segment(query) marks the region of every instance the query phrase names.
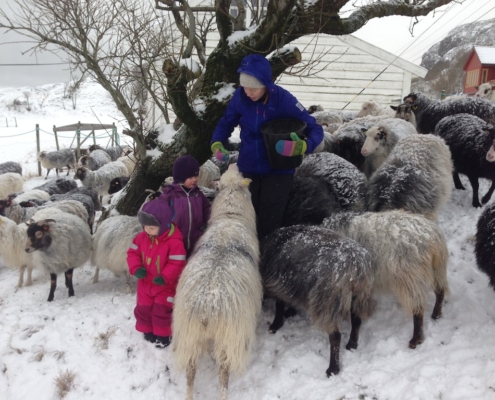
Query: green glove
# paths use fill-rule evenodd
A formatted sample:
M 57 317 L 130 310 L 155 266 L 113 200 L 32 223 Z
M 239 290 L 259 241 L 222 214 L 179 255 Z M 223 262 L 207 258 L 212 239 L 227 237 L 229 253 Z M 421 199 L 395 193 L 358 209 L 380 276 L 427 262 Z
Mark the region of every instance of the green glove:
M 153 283 L 155 283 L 157 285 L 163 286 L 165 285 L 165 281 L 163 277 L 162 276 L 158 276 L 153 279 Z
M 228 161 L 229 157 L 229 153 L 224 147 L 222 143 L 218 141 L 215 141 L 211 146 L 211 150 L 219 161 L 224 161 L 222 162 Z
M 134 275 L 136 278 L 141 279 L 145 277 L 146 277 L 147 273 L 146 269 L 142 266 L 141 265 L 136 271 Z
M 291 132 L 290 136 L 292 140 L 281 140 L 277 141 L 276 145 L 276 149 L 277 153 L 283 156 L 296 156 L 304 154 L 307 150 L 307 145 L 305 141 L 299 138 L 295 132 Z

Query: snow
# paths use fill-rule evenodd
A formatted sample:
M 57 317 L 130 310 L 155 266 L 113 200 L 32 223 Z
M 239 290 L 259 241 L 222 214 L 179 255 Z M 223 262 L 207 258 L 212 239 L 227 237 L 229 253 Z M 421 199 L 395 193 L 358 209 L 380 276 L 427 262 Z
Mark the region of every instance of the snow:
M 473 249 L 473 237 L 476 231 L 476 222 L 482 210 L 471 207 L 471 186 L 465 177 L 461 176 L 466 191 L 454 190 L 450 200 L 440 213 L 439 224 L 447 238 L 450 255 L 448 276 L 451 292 L 444 305 L 443 318 L 433 321 L 430 317 L 434 303 L 434 294 L 430 294 L 425 324 L 425 341 L 413 351 L 407 347 L 412 334 L 412 318 L 400 310 L 392 296 L 376 296 L 375 312 L 361 327 L 358 350 L 344 350 L 351 329 L 348 322 L 342 323 L 341 370 L 339 375 L 327 378 L 325 374 L 329 361 L 329 344 L 327 335 L 314 329 L 304 311 L 293 317 L 273 336 L 266 331 L 274 316 L 274 301 L 266 300 L 257 324 L 256 339 L 251 361 L 245 374 L 229 379 L 229 399 L 236 400 L 314 399 L 319 400 L 434 400 L 495 400 L 495 293 L 488 285 L 488 278 L 477 269 Z M 185 372 L 175 369 L 172 348 L 156 349 L 134 329 L 135 294 L 126 294 L 124 277 L 116 277 L 107 270 L 101 270 L 98 284 L 91 283 L 95 267 L 88 264 L 74 271 L 75 297 L 68 298 L 62 275 L 59 277 L 54 302 L 48 303 L 49 277 L 35 269 L 33 286 L 16 290 L 17 272 L 0 266 L 0 399 L 49 400 L 58 398 L 56 380 L 68 371 L 74 374 L 74 382 L 64 399 L 152 399 L 175 400 L 185 398 L 186 388 Z M 11 136 L 33 130 L 37 122 L 44 131 L 50 132 L 52 126 L 99 119 L 103 123 L 116 122 L 120 133 L 124 126 L 123 120 L 106 93 L 93 84 L 86 84 L 80 95 L 76 110 L 61 102 L 62 84 L 36 88 L 32 93 L 46 93 L 46 101 L 31 112 L 6 109 L 15 97 L 22 99 L 22 89 L 0 89 L 0 118 L 17 119 L 18 128 L 0 126 L 0 162 L 21 161 L 26 174 L 25 190 L 46 182 L 36 175 L 35 135 Z M 218 399 L 218 375 L 211 357 L 204 357 L 199 365 L 194 388 L 195 400 Z M 42 133 L 42 149 L 54 148 L 53 135 Z M 68 131 L 59 141 L 68 148 L 72 138 Z M 487 193 L 489 182 L 481 179 L 480 193 Z M 109 138 L 102 138 L 101 143 L 106 146 Z M 135 279 L 130 283 L 135 290 Z

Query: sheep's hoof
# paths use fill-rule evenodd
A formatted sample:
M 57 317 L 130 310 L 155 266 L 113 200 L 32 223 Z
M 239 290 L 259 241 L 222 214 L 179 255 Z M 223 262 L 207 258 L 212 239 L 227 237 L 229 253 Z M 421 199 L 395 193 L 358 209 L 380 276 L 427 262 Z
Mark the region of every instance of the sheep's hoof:
M 47 301 L 49 302 L 53 301 L 54 297 L 52 296 L 50 297 L 48 297 Z
M 459 185 L 455 185 L 455 189 L 460 190 L 465 190 L 465 187 L 463 185 L 457 186 Z
M 482 206 L 479 201 L 473 201 L 472 204 L 472 206 L 476 208 L 480 208 Z
M 269 328 L 268 333 L 273 334 L 275 334 L 277 331 L 277 329 L 275 329 Z
M 347 342 L 346 348 L 347 350 L 356 349 L 358 348 L 358 343 L 357 341 L 349 340 L 348 344 Z
M 491 196 L 484 196 L 482 199 L 482 203 L 483 205 L 487 203 L 488 203 L 489 199 L 490 201 Z
M 442 317 L 442 313 L 441 312 L 439 313 L 432 313 L 431 318 L 435 320 L 440 319 Z
M 413 338 L 409 343 L 409 347 L 410 349 L 414 349 L 424 341 L 424 338 L 415 339 Z
M 340 370 L 339 366 L 331 366 L 326 370 L 326 374 L 327 378 L 328 378 L 333 375 L 338 375 L 340 371 Z

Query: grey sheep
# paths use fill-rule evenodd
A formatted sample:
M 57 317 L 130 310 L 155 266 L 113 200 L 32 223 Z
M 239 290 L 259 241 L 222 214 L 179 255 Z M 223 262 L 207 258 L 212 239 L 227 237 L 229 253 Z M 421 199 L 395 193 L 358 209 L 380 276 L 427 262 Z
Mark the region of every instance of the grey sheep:
M 342 320 L 350 320 L 352 328 L 347 346 L 348 350 L 357 348 L 361 320 L 371 315 L 372 303 L 371 299 L 376 267 L 366 249 L 358 243 L 320 226 L 296 226 L 277 229 L 261 242 L 261 250 L 260 269 L 266 294 L 277 299 L 275 319 L 268 330 L 273 334 L 284 324 L 284 303 L 306 310 L 316 328 L 328 334 L 330 343 L 330 363 L 326 372 L 327 376 L 338 374 L 340 370 L 339 358 L 341 335 L 339 326 Z
M 22 168 L 21 164 L 11 161 L 7 161 L 9 162 L 0 163 L 0 175 L 10 172 L 16 173 L 20 175 L 22 175 Z
M 117 276 L 125 275 L 127 292 L 131 293 L 130 282 L 130 276 L 126 257 L 128 249 L 132 243 L 133 238 L 142 231 L 142 227 L 136 217 L 120 215 L 105 219 L 99 226 L 93 237 L 93 249 L 91 257 L 91 264 L 97 267 L 93 279 L 93 283 L 97 283 L 99 278 L 99 269 L 107 269 L 113 272 Z
M 42 190 L 50 194 L 50 196 L 54 194 L 62 194 L 74 189 L 77 188 L 77 183 L 74 179 L 70 178 L 59 178 L 50 180 L 43 184 L 32 189 L 37 189 Z
M 110 187 L 110 182 L 115 178 L 122 176 L 129 176 L 127 168 L 125 164 L 119 161 L 113 161 L 103 166 L 99 169 L 95 171 L 92 171 L 85 167 L 78 168 L 74 176 L 74 179 L 79 179 L 84 186 L 89 186 L 96 190 L 99 195 L 103 196 L 107 194 Z
M 73 270 L 83 265 L 89 260 L 92 246 L 92 238 L 88 227 L 80 218 L 62 211 L 55 208 L 48 208 L 38 211 L 33 217 L 27 231 L 26 252 L 32 253 L 34 265 L 49 273 L 51 279 L 50 292 L 47 300 L 52 302 L 56 287 L 57 275 L 64 272 L 69 296 L 75 296 L 72 282 Z
M 77 187 L 65 193 L 68 196 L 78 193 L 86 195 L 90 197 L 93 203 L 93 207 L 94 211 L 101 211 L 102 209 L 101 203 L 99 199 L 99 196 L 95 189 L 91 187 L 81 186 L 82 187 Z M 61 195 L 53 195 L 50 197 L 50 201 L 55 201 L 65 198 Z
M 366 185 L 366 179 L 363 173 L 358 170 L 355 166 L 335 154 L 323 152 L 324 153 L 311 154 L 304 158 L 302 164 L 296 171 L 296 175 L 302 177 L 314 176 L 319 177 L 323 177 L 330 186 L 343 210 L 364 210 L 365 205 Z
M 435 128 L 435 134 L 445 140 L 451 151 L 454 167 L 453 178 L 456 189 L 464 190 L 465 189 L 460 180 L 459 173 L 464 174 L 467 176 L 471 184 L 473 192 L 472 197 L 472 207 L 479 207 L 489 201 L 495 189 L 495 164 L 491 162 L 487 158 L 487 153 L 491 147 L 495 137 L 495 130 L 492 124 L 489 124 L 480 118 L 470 114 L 458 114 L 441 119 Z M 479 178 L 484 178 L 491 181 L 491 185 L 488 191 L 483 197 L 480 204 L 478 193 L 479 189 Z
M 495 105 L 492 101 L 485 99 L 473 97 L 465 97 L 449 100 L 432 100 L 422 93 L 418 92 L 412 92 L 404 98 L 404 102 L 411 104 L 416 120 L 418 133 L 428 134 L 433 133 L 438 122 L 444 117 L 456 114 L 465 113 L 475 115 L 486 121 L 495 118 Z
M 70 149 L 64 149 L 60 150 L 48 152 L 44 151 L 39 152 L 36 160 L 40 161 L 42 166 L 47 169 L 47 174 L 45 178 L 46 180 L 51 169 L 55 169 L 58 178 L 58 170 L 64 168 L 62 167 L 68 166 L 67 175 L 69 175 L 70 167 L 75 168 L 76 164 L 75 153 Z
M 111 161 L 115 161 L 124 154 L 124 152 L 131 148 L 128 146 L 119 146 L 121 145 L 110 147 L 104 148 L 99 145 L 95 144 L 90 146 L 89 147 L 88 149 L 90 153 L 96 150 L 101 150 L 105 152 L 110 156 L 111 160 Z
M 262 290 L 261 276 L 258 268 L 259 254 L 259 246 L 256 230 L 256 219 L 249 190 L 249 179 L 243 179 L 236 166 L 231 166 L 222 176 L 219 183 L 219 191 L 212 205 L 211 215 L 206 231 L 199 240 L 179 280 L 174 306 L 173 329 L 174 334 L 172 342 L 177 367 L 187 370 L 187 399 L 192 400 L 194 377 L 200 356 L 211 351 L 217 365 L 220 377 L 221 398 L 226 400 L 229 375 L 243 371 L 246 367 L 254 340 L 258 314 L 261 310 Z
M 437 219 L 438 212 L 450 198 L 452 189 L 451 185 L 452 167 L 451 153 L 448 147 L 442 139 L 436 136 L 430 135 L 414 135 L 400 139 L 387 158 L 371 177 L 368 183 L 367 202 L 367 210 L 377 212 L 398 209 L 403 209 L 415 213 L 422 214 L 433 220 Z
M 449 293 L 447 274 L 448 251 L 444 234 L 435 222 L 431 221 L 420 215 L 416 215 L 401 211 L 389 211 L 382 213 L 364 213 L 344 212 L 333 215 L 325 220 L 322 225 L 356 241 L 369 251 L 376 271 L 375 286 L 377 290 L 394 294 L 403 309 L 412 314 L 414 327 L 413 336 L 409 343 L 409 348 L 415 348 L 424 341 L 423 320 L 429 294 L 432 290 L 436 296 L 436 301 L 432 316 L 433 320 L 441 317 L 444 297 Z
M 79 164 L 83 166 L 87 166 L 90 170 L 94 171 L 99 169 L 102 166 L 112 161 L 110 156 L 105 150 L 96 149 L 90 153 L 82 156 L 79 161 Z

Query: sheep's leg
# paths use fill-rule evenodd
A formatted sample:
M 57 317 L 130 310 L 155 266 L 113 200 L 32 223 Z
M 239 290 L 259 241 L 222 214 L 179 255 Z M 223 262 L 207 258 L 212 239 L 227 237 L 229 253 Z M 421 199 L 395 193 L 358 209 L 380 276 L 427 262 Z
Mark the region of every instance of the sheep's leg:
M 68 176 L 70 171 L 70 167 L 71 166 L 67 165 L 68 171 L 66 176 Z
M 193 387 L 196 371 L 196 363 L 191 361 L 188 365 L 186 372 L 187 386 L 186 400 L 193 400 Z
M 229 371 L 229 367 L 224 364 L 222 364 L 219 369 L 220 391 L 220 400 L 228 400 L 228 389 Z
M 51 281 L 50 290 L 49 294 L 48 299 L 49 302 L 53 301 L 54 297 L 54 293 L 57 285 L 57 275 L 53 273 L 50 273 L 50 277 Z
M 57 178 L 59 177 L 58 172 L 58 168 L 55 168 L 56 172 Z
M 27 267 L 27 278 L 26 282 L 24 286 L 31 286 L 32 284 L 32 274 L 33 268 L 31 267 Z
M 455 186 L 456 189 L 461 190 L 465 190 L 465 188 L 462 183 L 460 179 L 459 175 L 457 171 L 454 171 L 453 174 L 453 178 Z
M 45 179 L 45 181 L 48 177 L 48 175 L 51 170 L 52 169 L 47 169 L 47 173 Z
M 414 326 L 413 337 L 410 341 L 409 344 L 409 348 L 414 349 L 415 349 L 417 345 L 421 344 L 424 340 L 423 325 L 423 311 L 421 311 L 413 315 L 413 320 Z
M 431 316 L 433 319 L 437 319 L 441 318 L 442 314 L 442 308 L 444 297 L 444 290 L 440 290 L 435 292 L 436 298 L 436 300 L 434 308 Z
M 19 276 L 18 283 L 16 287 L 17 288 L 21 288 L 23 286 L 23 282 L 24 272 L 26 268 L 25 264 L 24 266 L 23 264 L 20 268 L 19 272 Z
M 340 365 L 339 367 L 340 361 L 339 362 L 341 335 L 340 331 L 336 329 L 333 333 L 329 334 L 330 350 L 330 363 L 329 367 L 326 371 L 327 378 L 333 375 L 337 375 L 340 371 Z
M 93 277 L 93 284 L 97 283 L 99 279 L 99 267 L 96 267 L 95 273 Z
M 70 269 L 65 272 L 66 284 L 67 289 L 68 287 L 68 296 L 70 297 L 74 296 L 74 291 L 72 279 L 73 277 L 73 269 Z
M 492 183 L 487 193 L 483 196 L 482 200 L 482 204 L 486 204 L 490 199 L 495 189 L 495 181 L 492 180 Z
M 284 314 L 285 304 L 282 300 L 277 300 L 276 303 L 276 310 L 275 317 L 272 323 L 269 328 L 269 333 L 275 334 L 284 324 Z
M 290 318 L 296 315 L 297 311 L 293 306 L 289 306 L 285 312 L 284 313 L 284 317 L 287 318 L 285 319 Z
M 351 313 L 351 331 L 348 343 L 347 342 L 346 348 L 347 350 L 356 349 L 357 349 L 358 345 L 359 334 L 360 328 L 362 321 L 360 317 L 356 314 L 352 312 Z
M 478 193 L 479 189 L 479 185 L 478 178 L 474 176 L 468 176 L 468 178 L 471 184 L 473 192 L 472 201 L 472 206 L 478 208 L 476 207 L 481 207 L 481 203 L 479 201 Z

